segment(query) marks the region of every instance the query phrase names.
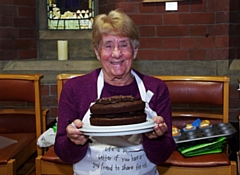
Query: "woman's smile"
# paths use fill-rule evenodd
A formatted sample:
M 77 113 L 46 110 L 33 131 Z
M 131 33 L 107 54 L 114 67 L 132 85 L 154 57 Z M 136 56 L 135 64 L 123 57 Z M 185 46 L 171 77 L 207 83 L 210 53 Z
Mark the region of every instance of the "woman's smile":
M 110 61 L 111 64 L 118 65 L 122 64 L 124 61 Z

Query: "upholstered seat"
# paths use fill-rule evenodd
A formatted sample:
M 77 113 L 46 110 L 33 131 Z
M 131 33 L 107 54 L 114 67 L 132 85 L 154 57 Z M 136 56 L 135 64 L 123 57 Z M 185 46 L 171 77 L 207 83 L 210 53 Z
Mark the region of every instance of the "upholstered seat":
M 54 151 L 54 147 L 50 147 L 48 151 L 43 155 L 45 156 L 42 156 L 42 160 L 45 161 L 53 162 L 63 164 L 67 164 L 61 160 L 56 154 Z
M 53 175 L 72 175 L 73 173 L 73 169 L 72 164 L 68 164 L 64 162 L 56 155 L 54 151 L 54 147 L 50 147 L 48 151 L 42 156 L 38 156 L 36 159 L 36 175 L 44 174 Z

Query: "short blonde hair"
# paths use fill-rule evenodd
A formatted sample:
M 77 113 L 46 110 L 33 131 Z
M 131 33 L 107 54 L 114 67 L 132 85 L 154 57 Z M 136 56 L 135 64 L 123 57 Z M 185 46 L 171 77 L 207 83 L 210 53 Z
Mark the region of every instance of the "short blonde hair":
M 98 47 L 103 35 L 108 34 L 120 36 L 128 37 L 134 49 L 135 48 L 140 45 L 139 44 L 139 34 L 136 26 L 132 20 L 127 14 L 122 11 L 118 9 L 115 10 L 111 11 L 110 11 L 108 15 L 104 14 L 101 14 L 95 17 L 94 20 L 92 30 L 92 40 L 94 47 L 95 48 L 99 48 Z

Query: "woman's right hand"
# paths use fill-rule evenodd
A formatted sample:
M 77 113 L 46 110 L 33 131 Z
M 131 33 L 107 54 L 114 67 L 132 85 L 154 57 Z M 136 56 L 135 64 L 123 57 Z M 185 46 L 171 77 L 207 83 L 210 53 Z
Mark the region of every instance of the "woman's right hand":
M 87 142 L 89 137 L 83 134 L 84 133 L 79 130 L 79 128 L 81 128 L 83 126 L 83 122 L 81 120 L 77 119 L 73 121 L 73 123 L 68 125 L 66 129 L 67 135 L 70 140 L 77 145 L 83 145 Z

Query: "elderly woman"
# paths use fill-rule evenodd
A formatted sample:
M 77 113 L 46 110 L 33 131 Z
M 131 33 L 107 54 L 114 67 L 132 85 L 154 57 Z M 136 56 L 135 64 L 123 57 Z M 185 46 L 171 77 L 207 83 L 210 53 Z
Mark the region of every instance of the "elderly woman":
M 97 58 L 101 63 L 101 67 L 88 74 L 67 81 L 63 87 L 59 103 L 58 124 L 58 128 L 54 148 L 57 155 L 64 161 L 73 164 L 74 175 L 110 175 L 114 174 L 137 175 L 159 175 L 155 165 L 164 163 L 175 149 L 175 144 L 171 130 L 171 103 L 168 88 L 164 82 L 148 75 L 144 75 L 137 71 L 132 69 L 132 63 L 138 53 L 139 43 L 139 38 L 137 28 L 131 19 L 123 12 L 119 10 L 114 10 L 107 15 L 103 14 L 95 17 L 93 25 L 93 33 L 92 37 L 95 53 Z M 142 133 L 123 136 L 115 136 L 107 137 L 95 136 L 88 137 L 78 129 L 83 127 L 90 115 L 89 107 L 99 98 L 105 97 L 116 96 L 117 95 L 130 95 L 134 97 L 139 98 L 146 102 L 146 106 L 145 111 L 148 117 L 153 119 L 155 126 L 153 132 Z M 72 120 L 73 124 L 68 123 Z

